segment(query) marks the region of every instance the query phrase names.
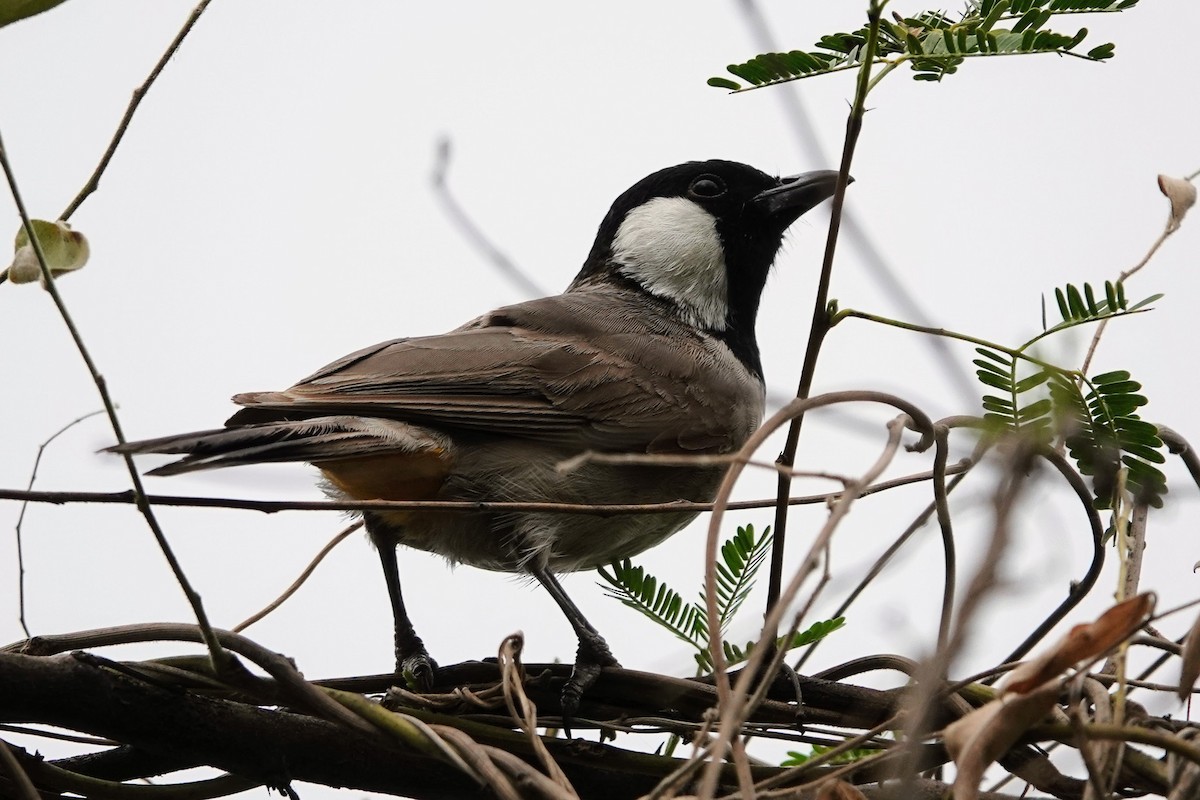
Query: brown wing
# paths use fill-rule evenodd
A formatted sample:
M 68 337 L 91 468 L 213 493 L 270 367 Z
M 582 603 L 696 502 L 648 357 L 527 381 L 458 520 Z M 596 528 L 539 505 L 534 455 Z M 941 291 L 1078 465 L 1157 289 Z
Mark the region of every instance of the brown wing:
M 738 445 L 756 425 L 761 414 L 762 386 L 720 342 L 691 330 L 665 311 L 629 291 L 591 289 L 503 308 L 445 335 L 382 342 L 333 363 L 285 391 L 244 394 L 233 399 L 247 408 L 229 421 L 234 425 L 276 418 L 333 414 L 391 418 L 429 425 L 441 430 L 495 433 L 605 450 L 668 451 L 725 451 Z

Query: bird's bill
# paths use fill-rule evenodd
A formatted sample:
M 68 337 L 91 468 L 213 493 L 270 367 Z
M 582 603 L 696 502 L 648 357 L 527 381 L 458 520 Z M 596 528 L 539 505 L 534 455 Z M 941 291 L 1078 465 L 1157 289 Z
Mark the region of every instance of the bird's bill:
M 755 196 L 750 203 L 770 217 L 789 216 L 794 220 L 828 198 L 832 197 L 835 192 L 839 173 L 835 170 L 819 170 L 781 178 L 778 186 L 766 190 Z M 849 178 L 848 182 L 852 182 L 854 178 Z

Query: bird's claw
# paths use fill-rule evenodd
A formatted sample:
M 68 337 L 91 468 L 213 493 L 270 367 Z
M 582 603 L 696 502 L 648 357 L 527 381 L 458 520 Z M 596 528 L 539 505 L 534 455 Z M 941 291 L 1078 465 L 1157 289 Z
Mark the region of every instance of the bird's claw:
M 413 689 L 420 692 L 430 692 L 434 685 L 438 666 L 436 662 L 422 646 L 419 650 L 406 654 L 397 653 L 396 674 Z
M 589 635 L 581 636 L 573 669 L 562 691 L 561 700 L 563 727 L 566 734 L 570 736 L 570 724 L 579 708 L 582 695 L 593 685 L 600 675 L 604 667 L 620 667 L 619 663 L 613 655 L 604 639 L 597 633 L 593 631 Z

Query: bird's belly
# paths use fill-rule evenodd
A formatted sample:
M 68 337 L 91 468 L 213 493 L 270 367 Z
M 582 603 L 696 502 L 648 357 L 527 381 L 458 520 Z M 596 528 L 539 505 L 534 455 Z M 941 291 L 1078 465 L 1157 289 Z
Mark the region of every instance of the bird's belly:
M 441 555 L 451 562 L 496 571 L 525 572 L 534 564 L 559 572 L 593 569 L 637 554 L 662 542 L 696 517 L 696 512 L 597 514 L 509 511 L 433 513 L 417 512 L 376 512 L 374 528 L 394 543 Z M 466 483 L 451 476 L 435 499 L 442 500 L 579 503 L 584 504 L 640 504 L 711 500 L 722 475 L 722 468 L 693 469 L 591 465 L 579 468 L 575 474 L 560 475 L 553 467 L 560 459 L 546 459 L 536 462 L 525 462 L 520 469 L 503 475 L 484 470 L 487 480 Z

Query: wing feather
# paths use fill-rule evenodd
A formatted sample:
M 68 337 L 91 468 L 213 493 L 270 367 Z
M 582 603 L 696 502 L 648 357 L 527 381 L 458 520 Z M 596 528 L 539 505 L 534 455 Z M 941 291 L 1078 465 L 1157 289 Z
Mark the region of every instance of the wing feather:
M 285 391 L 237 395 L 233 400 L 247 408 L 231 419 L 230 425 L 320 415 L 353 415 L 399 419 L 453 432 L 496 433 L 604 450 L 641 451 L 721 451 L 736 447 L 761 417 L 762 385 L 719 341 L 695 331 L 666 310 L 651 306 L 631 291 L 610 290 L 566 294 L 503 308 L 445 335 L 395 340 L 361 350 L 325 367 Z

